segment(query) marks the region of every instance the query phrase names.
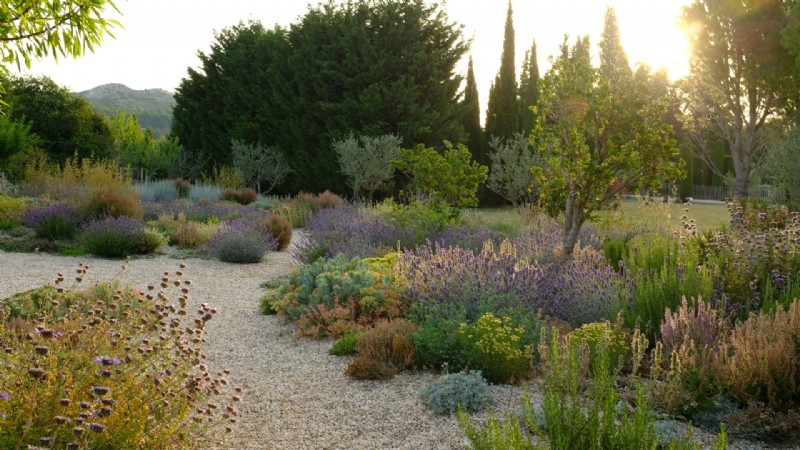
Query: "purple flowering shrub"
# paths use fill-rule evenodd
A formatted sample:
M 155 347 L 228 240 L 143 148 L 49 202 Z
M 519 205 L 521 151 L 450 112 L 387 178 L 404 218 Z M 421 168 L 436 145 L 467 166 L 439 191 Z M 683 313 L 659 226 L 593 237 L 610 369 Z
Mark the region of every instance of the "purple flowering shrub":
M 425 311 L 462 310 L 466 320 L 473 321 L 487 309 L 504 310 L 523 307 L 531 311 L 540 311 L 546 315 L 566 321 L 575 326 L 603 320 L 620 308 L 620 303 L 629 296 L 629 289 L 621 277 L 598 254 L 588 251 L 579 252 L 574 259 L 548 265 L 519 258 L 513 245 L 506 240 L 497 248 L 488 242 L 480 253 L 454 247 L 449 248 L 421 246 L 414 251 L 408 250 L 400 255 L 396 268 L 399 289 L 417 303 L 417 308 Z
M 89 223 L 84 230 L 81 239 L 82 246 L 90 253 L 98 256 L 112 258 L 122 258 L 130 255 L 147 253 L 150 249 L 144 223 L 140 220 L 125 216 L 109 217 Z
M 308 220 L 305 230 L 305 238 L 296 247 L 296 256 L 305 263 L 309 263 L 321 257 L 330 258 L 342 255 L 349 259 L 355 257 L 365 258 L 381 256 L 392 251 L 397 245 L 407 241 L 411 235 L 415 234 L 415 230 L 399 227 L 381 218 L 375 211 L 355 209 L 349 206 L 338 206 L 338 207 L 321 209 Z
M 83 217 L 79 210 L 70 204 L 62 203 L 52 203 L 39 206 L 33 206 L 26 209 L 21 215 L 20 220 L 23 225 L 34 230 L 36 233 L 37 237 L 53 240 L 64 240 L 73 238 L 83 222 Z
M 147 220 L 154 220 L 166 215 L 174 217 L 180 215 L 184 216 L 186 220 L 198 222 L 221 221 L 229 220 L 238 218 L 249 219 L 254 218 L 262 213 L 254 208 L 244 207 L 237 204 L 226 202 L 216 202 L 202 201 L 194 202 L 182 199 L 169 202 L 145 202 L 143 206 L 144 211 L 144 215 Z
M 240 263 L 259 263 L 266 253 L 278 249 L 279 241 L 274 237 L 270 229 L 263 223 L 251 220 L 247 221 L 239 219 L 235 219 L 220 224 L 219 230 L 211 239 L 208 245 L 210 253 L 223 262 Z
M 115 448 L 202 448 L 191 439 L 202 434 L 208 425 L 236 419 L 239 388 L 229 387 L 222 373 L 213 374 L 202 362 L 205 326 L 218 312 L 206 304 L 189 308 L 190 282 L 185 276 L 182 269 L 164 275 L 160 282 L 161 288 L 147 293 L 111 282 L 102 282 L 87 288 L 78 283 L 70 285 L 62 274 L 58 275 L 55 285 L 38 290 L 37 295 L 47 308 L 39 310 L 32 319 L 14 315 L 10 299 L 0 300 L 0 369 L 0 448 Z M 75 273 L 75 279 L 84 279 L 89 268 L 81 264 Z M 228 401 L 217 405 L 215 392 L 225 395 Z
M 458 247 L 478 252 L 481 250 L 485 242 L 490 241 L 498 245 L 503 239 L 503 234 L 486 226 L 480 225 L 454 224 L 446 226 L 433 237 L 431 241 L 442 247 Z
M 719 339 L 726 333 L 727 325 L 725 313 L 705 302 L 700 298 L 691 301 L 691 304 L 684 295 L 680 307 L 673 313 L 668 307 L 665 312 L 665 318 L 661 326 L 661 341 L 667 355 L 674 350 L 692 345 L 699 349 L 706 347 L 714 348 L 717 344 Z

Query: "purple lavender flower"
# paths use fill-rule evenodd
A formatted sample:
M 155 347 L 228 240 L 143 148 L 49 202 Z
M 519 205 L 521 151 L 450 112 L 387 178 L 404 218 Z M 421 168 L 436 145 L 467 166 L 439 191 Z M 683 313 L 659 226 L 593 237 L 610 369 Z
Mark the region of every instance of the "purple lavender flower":
M 8 392 L 0 392 L 0 400 L 6 400 L 6 401 L 10 399 Z
M 34 229 L 38 237 L 54 240 L 69 239 L 73 237 L 83 220 L 81 214 L 74 206 L 63 203 L 52 203 L 39 206 L 30 207 L 23 212 L 20 218 L 21 223 L 28 228 Z
M 93 360 L 97 363 L 104 365 L 116 365 L 121 363 L 120 359 L 115 357 L 113 358 L 105 356 L 98 356 Z
M 99 256 L 117 258 L 139 253 L 145 240 L 144 223 L 136 219 L 124 216 L 108 217 L 91 223 L 86 227 L 82 237 L 83 244 L 89 252 Z

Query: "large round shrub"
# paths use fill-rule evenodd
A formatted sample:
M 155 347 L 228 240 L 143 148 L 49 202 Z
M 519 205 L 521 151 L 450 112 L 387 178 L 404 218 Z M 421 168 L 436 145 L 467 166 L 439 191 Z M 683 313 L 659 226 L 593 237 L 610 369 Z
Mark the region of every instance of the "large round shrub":
M 23 200 L 6 196 L 0 195 L 0 229 L 8 228 L 12 228 L 19 225 L 20 221 L 20 215 L 23 211 L 25 207 L 25 203 Z
M 258 263 L 268 251 L 275 250 L 278 246 L 278 242 L 266 226 L 256 221 L 233 220 L 221 224 L 218 232 L 209 243 L 209 251 L 221 261 L 235 263 Z

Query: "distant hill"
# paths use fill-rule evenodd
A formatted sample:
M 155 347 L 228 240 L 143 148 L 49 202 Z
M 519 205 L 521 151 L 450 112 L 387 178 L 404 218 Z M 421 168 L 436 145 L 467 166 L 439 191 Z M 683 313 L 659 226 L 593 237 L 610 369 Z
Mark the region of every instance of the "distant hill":
M 162 89 L 156 89 L 134 90 L 122 84 L 113 83 L 99 86 L 76 94 L 87 99 L 98 112 L 111 116 L 120 111 L 124 111 L 130 114 L 134 114 L 143 128 L 151 128 L 156 138 L 165 134 L 170 130 L 172 117 L 172 109 L 175 104 L 172 93 Z

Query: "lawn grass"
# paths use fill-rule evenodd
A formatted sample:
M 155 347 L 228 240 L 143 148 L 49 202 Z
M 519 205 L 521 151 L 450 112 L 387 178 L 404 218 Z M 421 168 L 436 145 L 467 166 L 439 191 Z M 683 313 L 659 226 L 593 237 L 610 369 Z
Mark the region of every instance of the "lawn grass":
M 644 202 L 638 199 L 625 198 L 621 201 L 618 209 L 603 211 L 597 214 L 596 222 L 610 221 L 638 221 L 653 229 L 660 229 L 679 230 L 682 226 L 682 216 L 686 215 L 690 219 L 694 219 L 699 232 L 727 227 L 730 221 L 727 209 L 724 203 L 694 203 L 690 206 L 682 204 L 655 202 Z M 464 212 L 464 217 L 469 221 L 483 225 L 501 224 L 518 229 L 524 226 L 523 220 L 517 209 L 512 207 L 492 208 L 472 209 Z

